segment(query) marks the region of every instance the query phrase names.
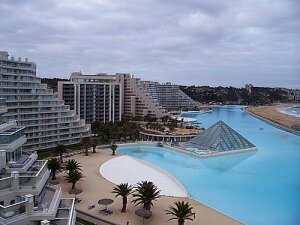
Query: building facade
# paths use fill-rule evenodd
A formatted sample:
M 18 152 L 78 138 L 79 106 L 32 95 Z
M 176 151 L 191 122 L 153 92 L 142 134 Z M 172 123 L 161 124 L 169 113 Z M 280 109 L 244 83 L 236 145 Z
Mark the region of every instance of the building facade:
M 22 224 L 33 225 L 39 224 L 46 225 L 54 224 L 69 225 L 74 225 L 76 220 L 76 212 L 74 206 L 74 198 L 61 198 L 62 192 L 60 187 L 47 184 L 47 182 L 50 172 L 47 168 L 47 160 L 37 160 L 37 153 L 22 152 L 22 145 L 26 142 L 26 138 L 24 134 L 24 128 L 18 127 L 15 122 L 6 122 L 5 114 L 8 110 L 5 104 L 5 99 L 0 99 L 0 187 L 0 224 L 24 225 Z
M 288 99 L 291 101 L 299 102 L 300 100 L 300 90 L 298 89 L 291 89 L 287 91 L 288 93 Z
M 141 81 L 140 83 L 142 88 L 147 91 L 147 92 L 151 97 L 154 100 L 163 108 L 168 112 L 171 111 L 186 110 L 190 110 L 195 108 L 197 103 L 193 100 L 181 90 L 180 91 L 179 85 L 173 84 L 169 82 L 165 83 L 161 83 L 150 81 Z
M 158 101 L 152 95 L 148 93 L 140 79 L 136 78 L 129 74 L 123 74 L 117 73 L 116 76 L 119 81 L 123 84 L 124 101 L 122 106 L 124 115 L 132 117 L 143 117 L 147 115 L 151 115 L 159 118 L 163 117 L 167 115 L 166 111 L 160 106 Z
M 121 121 L 122 110 L 123 92 L 122 83 L 117 81 L 116 76 L 112 75 L 103 74 L 89 75 L 84 75 L 80 72 L 73 72 L 70 77 L 70 81 L 58 82 L 58 99 L 64 100 L 65 104 L 70 106 L 70 109 L 75 111 L 77 115 L 79 115 L 81 119 L 85 119 L 86 123 L 90 124 L 95 121 L 109 122 L 110 121 Z
M 17 122 L 18 126 L 25 127 L 25 132 L 27 140 L 23 148 L 27 151 L 32 151 L 56 147 L 59 143 L 68 145 L 80 143 L 82 138 L 90 135 L 90 126 L 86 125 L 84 120 L 82 120 L 76 115 L 75 111 L 71 111 L 69 107 L 65 105 L 63 101 L 59 100 L 54 96 L 53 91 L 49 89 L 43 84 L 41 84 L 41 79 L 36 76 L 36 64 L 33 62 L 29 62 L 27 58 L 25 60 L 17 59 L 13 57 L 9 57 L 8 53 L 1 51 L 0 54 L 0 97 L 6 99 L 7 112 L 6 117 L 7 121 Z

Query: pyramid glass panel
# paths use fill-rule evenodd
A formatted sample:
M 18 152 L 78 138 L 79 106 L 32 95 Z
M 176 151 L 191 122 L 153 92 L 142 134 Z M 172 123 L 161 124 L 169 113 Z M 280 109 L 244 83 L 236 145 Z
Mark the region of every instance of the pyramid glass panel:
M 200 150 L 208 150 L 216 152 L 220 152 L 238 150 L 249 149 L 256 148 L 256 146 L 239 134 L 234 130 L 222 121 L 217 122 L 217 123 L 210 127 L 201 134 L 195 137 L 186 143 L 188 147 L 196 148 Z

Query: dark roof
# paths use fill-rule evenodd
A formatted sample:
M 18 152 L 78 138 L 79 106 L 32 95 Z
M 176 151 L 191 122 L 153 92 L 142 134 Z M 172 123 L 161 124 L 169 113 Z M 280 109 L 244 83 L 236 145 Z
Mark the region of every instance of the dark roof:
M 213 151 L 223 152 L 224 151 L 239 150 L 251 148 L 255 148 L 256 146 L 239 134 L 234 130 L 222 121 L 220 121 L 210 127 L 202 133 L 194 138 L 187 142 L 187 146 L 196 148 L 200 150 L 204 150 L 205 149 Z

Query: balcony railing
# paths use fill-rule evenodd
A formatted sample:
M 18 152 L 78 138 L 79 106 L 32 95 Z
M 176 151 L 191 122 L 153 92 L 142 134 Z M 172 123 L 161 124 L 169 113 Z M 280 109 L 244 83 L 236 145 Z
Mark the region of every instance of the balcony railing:
M 0 205 L 0 222 L 1 220 L 2 224 L 5 224 L 10 220 L 16 219 L 25 215 L 26 215 L 26 205 L 25 207 L 26 201 L 25 199 L 22 195 L 19 202 L 6 206 L 4 206 Z
M 20 181 L 20 188 L 36 188 L 47 172 L 49 173 L 47 166 L 47 162 L 46 160 L 40 161 L 36 160 L 32 165 L 28 170 L 28 171 L 24 173 L 20 173 L 19 177 Z

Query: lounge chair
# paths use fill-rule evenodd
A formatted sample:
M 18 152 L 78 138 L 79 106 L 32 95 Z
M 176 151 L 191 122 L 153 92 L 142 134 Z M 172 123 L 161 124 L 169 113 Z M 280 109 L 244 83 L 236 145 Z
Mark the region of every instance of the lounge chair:
M 88 208 L 89 210 L 95 208 L 95 205 L 92 205 L 88 206 Z
M 107 216 L 112 214 L 113 212 L 107 209 L 101 209 L 103 210 L 99 210 L 99 212 Z

